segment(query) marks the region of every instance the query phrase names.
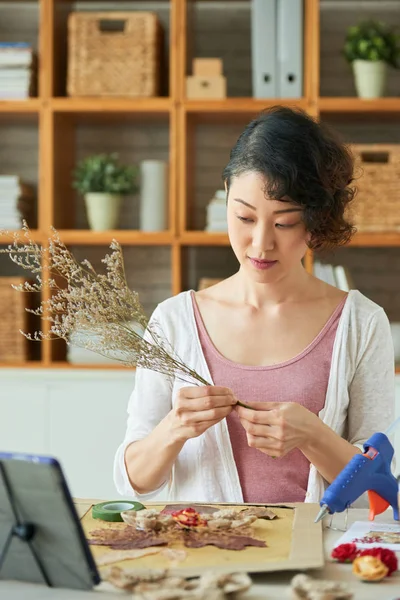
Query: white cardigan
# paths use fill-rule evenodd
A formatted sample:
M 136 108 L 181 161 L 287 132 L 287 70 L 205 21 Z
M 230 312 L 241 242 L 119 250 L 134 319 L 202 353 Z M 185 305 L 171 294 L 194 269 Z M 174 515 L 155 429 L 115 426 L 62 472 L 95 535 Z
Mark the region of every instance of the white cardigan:
M 339 322 L 334 345 L 325 405 L 319 415 L 323 422 L 358 448 L 376 431 L 384 431 L 394 418 L 394 361 L 393 346 L 389 323 L 383 309 L 357 291 L 349 291 Z M 114 482 L 119 493 L 125 496 L 133 496 L 141 500 L 149 500 L 167 485 L 169 501 L 244 502 L 225 419 L 198 437 L 186 442 L 175 463 L 169 481 L 150 494 L 137 494 L 131 487 L 124 463 L 124 452 L 127 445 L 148 435 L 172 408 L 178 390 L 186 384 L 176 379 L 172 380 L 158 373 L 139 368 L 136 372 L 135 387 L 128 404 L 128 419 L 125 439 L 116 452 L 114 467 Z M 177 354 L 184 362 L 212 384 L 212 379 L 203 354 L 197 331 L 190 292 L 184 292 L 159 304 L 152 317 Z M 326 483 L 311 464 L 306 498 L 306 502 L 320 502 Z

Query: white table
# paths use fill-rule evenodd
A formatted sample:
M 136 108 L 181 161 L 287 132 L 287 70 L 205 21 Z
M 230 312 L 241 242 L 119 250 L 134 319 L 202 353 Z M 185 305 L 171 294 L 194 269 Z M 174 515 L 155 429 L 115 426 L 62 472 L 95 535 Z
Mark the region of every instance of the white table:
M 329 558 L 332 549 L 342 532 L 324 528 L 324 540 L 326 563 L 323 569 L 308 572 L 312 577 L 348 582 L 351 590 L 354 594 L 354 600 L 400 600 L 400 570 L 380 583 L 363 583 L 357 580 L 351 573 L 351 565 L 332 562 Z M 105 583 L 100 585 L 96 590 L 88 592 L 54 589 L 39 585 L 16 582 L 0 581 L 0 600 L 115 600 L 119 596 L 131 597 Z M 279 572 L 253 576 L 253 587 L 243 596 L 243 600 L 283 600 L 288 597 L 288 587 L 294 572 Z M 367 519 L 367 510 L 354 509 L 349 511 L 348 525 L 355 521 Z M 93 501 L 80 501 L 77 505 L 78 513 L 82 516 L 90 506 Z M 387 511 L 384 515 L 377 516 L 376 521 L 393 522 L 391 511 Z M 342 527 L 344 519 L 342 515 L 336 515 L 332 526 Z

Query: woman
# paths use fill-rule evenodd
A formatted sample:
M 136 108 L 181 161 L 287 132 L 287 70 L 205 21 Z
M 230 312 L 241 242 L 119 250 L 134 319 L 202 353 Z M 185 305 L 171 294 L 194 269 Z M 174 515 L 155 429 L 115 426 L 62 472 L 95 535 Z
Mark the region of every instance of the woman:
M 137 369 L 135 389 L 129 403 L 129 417 L 125 440 L 116 453 L 114 476 L 118 492 L 147 500 L 166 487 L 168 500 L 223 502 L 258 502 L 319 501 L 327 484 L 332 481 L 373 432 L 383 430 L 392 422 L 394 407 L 394 359 L 389 324 L 383 309 L 355 290 L 347 294 L 307 274 L 301 263 L 307 249 L 333 248 L 350 240 L 354 228 L 346 221 L 346 210 L 352 198 L 353 161 L 349 153 L 329 132 L 302 112 L 280 107 L 264 112 L 247 126 L 232 151 L 223 176 L 227 193 L 228 236 L 240 266 L 237 274 L 206 290 L 184 292 L 160 304 L 152 315 L 179 356 L 209 382 L 210 386 L 189 386 L 147 370 Z M 251 408 L 236 405 L 238 399 Z

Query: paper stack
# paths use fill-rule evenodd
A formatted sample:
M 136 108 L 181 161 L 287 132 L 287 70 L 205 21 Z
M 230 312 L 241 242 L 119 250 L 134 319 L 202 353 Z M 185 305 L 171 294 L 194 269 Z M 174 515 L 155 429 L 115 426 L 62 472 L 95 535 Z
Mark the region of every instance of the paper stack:
M 6 43 L 0 43 L 0 99 L 25 99 L 34 94 L 32 89 L 34 66 L 34 57 L 32 49 L 29 44 L 23 43 Z
M 207 207 L 207 218 L 206 231 L 212 232 L 216 232 L 218 231 L 223 232 L 227 232 L 227 220 L 226 193 L 224 189 L 216 191 L 213 199 L 209 203 Z
M 34 194 L 31 187 L 21 182 L 20 178 L 16 175 L 0 175 L 0 229 L 17 230 L 21 228 L 23 218 L 27 220 L 29 226 L 35 226 L 34 219 L 32 214 Z

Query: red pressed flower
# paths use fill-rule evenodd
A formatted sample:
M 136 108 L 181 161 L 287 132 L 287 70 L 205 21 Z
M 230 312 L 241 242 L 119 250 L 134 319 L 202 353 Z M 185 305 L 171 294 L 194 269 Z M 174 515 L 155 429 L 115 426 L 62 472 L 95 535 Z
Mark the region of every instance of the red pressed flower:
M 178 511 L 172 512 L 171 515 L 176 522 L 181 526 L 187 528 L 194 527 L 203 526 L 207 525 L 206 521 L 201 518 L 199 513 L 194 509 L 189 507 Z
M 332 558 L 337 560 L 340 562 L 352 562 L 359 554 L 356 544 L 352 543 L 346 543 L 340 545 L 333 549 L 332 554 L 331 553 Z
M 373 556 L 380 559 L 385 565 L 389 570 L 387 576 L 389 576 L 398 569 L 398 560 L 395 553 L 392 550 L 380 547 L 374 547 L 374 548 L 363 550 L 359 552 L 359 556 Z

